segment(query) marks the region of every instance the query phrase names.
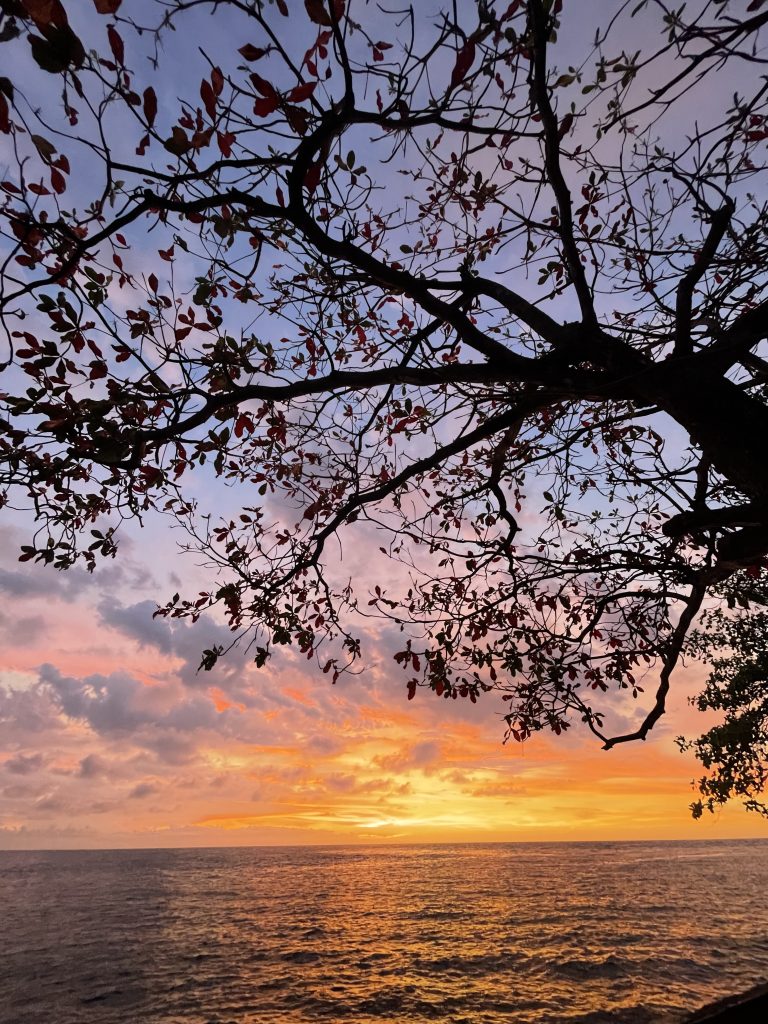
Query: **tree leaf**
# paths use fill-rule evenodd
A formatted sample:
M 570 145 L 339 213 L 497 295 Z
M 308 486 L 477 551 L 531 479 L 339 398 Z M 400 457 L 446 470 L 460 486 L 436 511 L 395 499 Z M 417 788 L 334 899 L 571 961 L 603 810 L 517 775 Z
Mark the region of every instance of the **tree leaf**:
M 267 54 L 268 50 L 265 48 L 260 48 L 250 44 L 246 44 L 237 51 L 242 55 L 245 60 L 251 62 L 257 61 Z
M 145 89 L 143 96 L 143 108 L 145 117 L 150 128 L 153 125 L 157 114 L 157 98 L 154 89 L 150 86 Z
M 77 68 L 81 67 L 85 59 L 85 51 L 81 42 L 68 25 L 61 27 L 47 27 L 45 38 L 30 34 L 29 39 L 33 58 L 40 68 L 50 73 L 61 73 L 73 66 Z
M 326 27 L 330 27 L 334 24 L 330 15 L 328 6 L 325 0 L 305 0 L 305 7 L 310 20 L 319 25 Z M 340 21 L 344 14 L 345 5 L 343 0 L 333 0 L 332 8 L 336 22 Z
M 474 62 L 476 51 L 474 40 L 470 38 L 465 43 L 463 47 L 458 51 L 451 79 L 451 88 L 457 87 L 466 77 Z
M 60 0 L 21 0 L 21 6 L 40 30 L 50 26 L 64 28 L 68 26 L 68 19 L 64 8 Z
M 265 98 L 272 99 L 276 99 L 280 96 L 273 85 L 256 73 L 251 73 L 250 79 L 255 89 Z
M 180 156 L 186 153 L 191 147 L 192 143 L 182 128 L 178 126 L 173 126 L 171 137 L 163 143 L 165 149 L 175 155 Z
M 253 110 L 256 115 L 260 117 L 265 117 L 274 112 L 279 107 L 279 98 L 276 96 L 262 98 L 255 101 Z
M 310 20 L 319 25 L 328 27 L 332 25 L 331 19 L 325 4 L 323 0 L 305 0 L 305 7 Z
M 317 82 L 309 82 L 303 83 L 295 87 L 288 93 L 286 98 L 291 102 L 301 102 L 311 97 L 315 90 Z
M 123 66 L 124 62 L 124 44 L 121 36 L 113 26 L 109 25 L 107 29 L 108 38 L 112 52 L 118 65 Z
M 200 90 L 200 95 L 206 110 L 211 120 L 215 120 L 216 116 L 216 99 L 213 88 L 210 82 L 204 79 L 201 83 Z
M 30 139 L 34 144 L 38 152 L 45 162 L 50 163 L 53 159 L 57 151 L 54 145 L 47 139 L 37 134 L 33 134 Z

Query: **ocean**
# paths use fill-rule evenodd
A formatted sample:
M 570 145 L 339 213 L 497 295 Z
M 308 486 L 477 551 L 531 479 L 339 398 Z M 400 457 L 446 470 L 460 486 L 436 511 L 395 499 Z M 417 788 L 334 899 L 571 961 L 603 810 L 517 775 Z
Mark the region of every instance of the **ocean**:
M 385 847 L 319 847 L 0 853 L 0 1023 L 9 1024 L 293 1024 L 318 1021 L 357 1024 L 576 1024 L 641 1023 L 667 1020 L 768 978 L 768 841 L 444 845 Z

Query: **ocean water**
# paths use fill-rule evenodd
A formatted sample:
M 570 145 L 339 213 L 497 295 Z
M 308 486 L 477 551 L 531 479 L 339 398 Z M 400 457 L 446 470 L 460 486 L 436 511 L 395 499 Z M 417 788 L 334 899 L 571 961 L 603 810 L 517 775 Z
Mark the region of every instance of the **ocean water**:
M 663 1021 L 768 978 L 768 841 L 735 842 L 542 844 L 0 853 L 0 1023 L 9 1024 L 293 1024 L 318 1021 L 375 1024 L 546 1024 Z

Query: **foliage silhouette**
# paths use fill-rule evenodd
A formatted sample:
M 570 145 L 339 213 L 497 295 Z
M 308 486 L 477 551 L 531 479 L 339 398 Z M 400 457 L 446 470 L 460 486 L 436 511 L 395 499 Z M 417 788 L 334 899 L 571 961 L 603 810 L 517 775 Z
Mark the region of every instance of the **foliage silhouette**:
M 645 737 L 663 713 L 673 671 L 679 663 L 697 616 L 732 578 L 759 578 L 768 552 L 766 297 L 766 205 L 760 198 L 768 130 L 764 3 L 703 0 L 675 10 L 659 0 L 601 3 L 602 24 L 585 27 L 576 5 L 555 0 L 488 0 L 391 10 L 359 0 L 150 0 L 139 7 L 106 0 L 68 12 L 59 0 L 3 0 L 0 34 L 14 77 L 0 79 L 0 138 L 8 167 L 2 187 L 4 373 L 1 445 L 3 501 L 32 508 L 36 530 L 20 557 L 64 567 L 115 555 L 119 522 L 157 509 L 174 519 L 211 564 L 210 589 L 166 603 L 159 614 L 195 618 L 218 605 L 261 666 L 279 644 L 295 644 L 334 680 L 362 657 L 364 615 L 390 619 L 403 636 L 398 654 L 410 698 L 420 686 L 447 700 L 500 692 L 510 735 L 519 741 L 545 726 L 559 733 L 580 719 L 607 747 Z M 645 701 L 643 717 L 624 731 L 610 732 L 600 699 L 608 690 Z M 332 538 L 370 546 L 370 579 L 353 587 Z M 760 791 L 765 771 L 746 769 L 745 782 L 705 794 Z M 242 510 L 221 516 L 222 487 L 230 485 Z M 697 751 L 716 761 L 741 755 L 711 742 Z M 217 646 L 202 654 L 206 670 L 225 652 Z

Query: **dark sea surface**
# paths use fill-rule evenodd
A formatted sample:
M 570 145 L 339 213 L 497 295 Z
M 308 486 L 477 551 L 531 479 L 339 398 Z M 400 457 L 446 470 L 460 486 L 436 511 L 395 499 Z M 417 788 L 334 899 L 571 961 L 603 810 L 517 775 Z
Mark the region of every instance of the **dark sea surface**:
M 358 1024 L 462 1024 L 647 1022 L 667 1019 L 768 978 L 768 841 L 682 843 L 545 844 L 0 853 L 0 1023 L 5 1024 L 175 1024 L 338 1021 Z

